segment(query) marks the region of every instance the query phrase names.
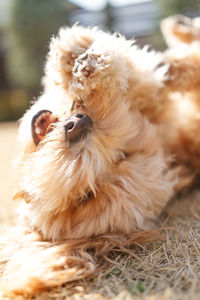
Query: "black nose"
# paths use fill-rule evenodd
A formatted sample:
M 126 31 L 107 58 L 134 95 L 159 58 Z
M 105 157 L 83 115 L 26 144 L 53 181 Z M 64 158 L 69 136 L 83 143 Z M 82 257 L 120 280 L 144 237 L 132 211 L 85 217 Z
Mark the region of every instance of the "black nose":
M 64 128 L 66 136 L 70 143 L 73 143 L 78 142 L 81 138 L 85 137 L 88 131 L 93 127 L 93 123 L 89 116 L 84 114 L 76 114 L 67 119 L 64 125 Z

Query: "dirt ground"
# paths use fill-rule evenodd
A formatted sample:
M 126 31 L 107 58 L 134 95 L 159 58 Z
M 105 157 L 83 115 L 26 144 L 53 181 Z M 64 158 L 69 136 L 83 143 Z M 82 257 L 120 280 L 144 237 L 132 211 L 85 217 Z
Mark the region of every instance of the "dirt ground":
M 193 191 L 189 195 L 185 196 L 180 199 L 174 199 L 168 206 L 160 219 L 160 223 L 163 229 L 163 241 L 159 241 L 151 244 L 133 246 L 128 253 L 116 252 L 110 255 L 108 268 L 103 270 L 88 280 L 81 280 L 44 293 L 38 294 L 28 299 L 47 300 L 99 300 L 104 299 L 127 300 L 133 299 L 158 300 L 174 300 L 195 300 L 200 299 L 200 191 Z M 0 136 L 1 140 L 0 159 L 0 202 L 0 218 L 1 230 L 12 221 L 15 204 L 11 199 L 14 188 L 14 182 L 13 178 L 14 170 L 12 163 L 17 151 L 16 141 L 17 127 L 17 123 L 0 124 Z M 25 299 L 20 297 L 20 300 Z
M 0 138 L 1 142 L 0 153 L 0 203 L 1 207 L 0 214 L 0 223 L 4 222 L 9 221 L 12 215 L 13 208 L 15 204 L 12 200 L 12 194 L 15 188 L 14 184 L 15 180 L 15 172 L 14 159 L 16 158 L 18 149 L 17 148 L 17 123 L 13 122 L 9 123 L 0 123 Z

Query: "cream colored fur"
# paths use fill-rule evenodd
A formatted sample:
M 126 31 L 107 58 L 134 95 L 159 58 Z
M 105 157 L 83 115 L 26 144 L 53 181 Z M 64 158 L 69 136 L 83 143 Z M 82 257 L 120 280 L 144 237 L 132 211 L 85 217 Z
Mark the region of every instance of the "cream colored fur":
M 45 85 L 45 93 L 24 117 L 21 127 L 21 143 L 24 147 L 25 154 L 22 160 L 22 180 L 21 187 L 28 195 L 30 202 L 27 207 L 31 225 L 39 229 L 42 233 L 45 239 L 55 240 L 88 237 L 94 234 L 100 234 L 110 232 L 122 232 L 128 234 L 139 229 L 149 228 L 150 224 L 160 212 L 172 195 L 175 179 L 167 168 L 168 160 L 164 155 L 156 129 L 140 111 L 152 109 L 156 111 L 160 108 L 155 98 L 162 88 L 161 75 L 157 80 L 156 75 L 163 70 L 152 71 L 154 58 L 154 69 L 158 61 L 158 57 L 154 54 L 145 53 L 134 46 L 130 48 L 131 42 L 124 39 L 109 35 L 95 29 L 84 29 L 76 26 L 71 29 L 62 29 L 58 37 L 52 41 L 46 69 Z M 45 139 L 44 145 L 30 153 L 26 151 L 33 142 L 30 136 L 30 143 L 23 139 L 24 133 L 30 125 L 31 117 L 36 111 L 43 108 L 49 108 L 59 119 L 55 129 Z M 64 122 L 71 114 L 84 112 L 88 114 L 94 122 L 94 128 L 87 138 L 72 147 L 68 146 L 64 132 Z M 72 111 L 68 110 L 74 100 L 76 102 L 83 101 L 83 106 Z M 92 191 L 93 195 L 91 201 L 79 201 L 86 195 L 88 191 Z M 138 62 L 139 50 L 146 59 Z M 145 63 L 151 58 L 150 65 Z
M 125 236 L 128 245 L 140 231 L 153 229 L 156 219 L 176 190 L 190 182 L 190 172 L 181 160 L 177 159 L 181 147 L 179 130 L 184 126 L 175 113 L 176 105 L 170 94 L 177 88 L 172 83 L 171 66 L 176 59 L 165 54 L 152 52 L 148 48 L 140 49 L 131 41 L 106 33 L 94 28 L 90 29 L 75 26 L 70 29 L 66 28 L 60 30 L 58 37 L 52 39 L 45 71 L 43 94 L 23 117 L 20 128 L 21 156 L 19 160 L 19 171 L 20 177 L 18 191 L 15 198 L 20 197 L 27 201 L 22 203 L 19 212 L 22 225 L 27 231 L 21 230 L 17 250 L 10 254 L 5 270 L 3 282 L 4 290 L 14 293 L 33 293 L 38 290 L 89 275 L 95 270 L 95 258 L 87 252 L 88 248 L 98 249 L 100 244 L 92 239 L 99 236 L 116 237 Z M 93 122 L 94 126 L 85 138 L 72 145 L 66 139 L 64 124 L 73 114 L 87 114 Z M 36 146 L 31 135 L 31 122 L 35 114 L 42 109 L 49 109 L 58 120 L 54 125 L 54 129 Z M 10 278 L 15 283 L 12 288 L 7 285 Z M 185 113 L 179 116 L 181 121 L 185 117 Z M 109 251 L 109 246 L 101 252 Z M 29 244 L 23 242 L 27 237 Z M 18 280 L 14 279 L 18 273 Z

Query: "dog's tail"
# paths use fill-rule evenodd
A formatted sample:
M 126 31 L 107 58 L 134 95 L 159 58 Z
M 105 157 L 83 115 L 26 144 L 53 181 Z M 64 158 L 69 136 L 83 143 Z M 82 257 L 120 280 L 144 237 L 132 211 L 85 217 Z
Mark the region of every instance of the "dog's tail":
M 65 283 L 73 281 L 87 277 L 91 275 L 98 269 L 108 263 L 108 257 L 111 251 L 117 251 L 130 252 L 129 246 L 143 242 L 151 242 L 160 239 L 160 233 L 153 229 L 152 231 L 136 233 L 129 236 L 107 235 L 78 240 L 69 240 L 61 242 L 56 242 L 42 241 L 37 233 L 28 231 L 22 233 L 21 236 L 14 236 L 12 242 L 5 244 L 1 243 L 2 248 L 0 253 L 1 259 L 0 267 L 3 274 L 1 278 L 0 289 L 2 295 L 10 296 L 11 295 L 32 295 L 37 292 L 45 290 L 49 288 L 60 286 Z

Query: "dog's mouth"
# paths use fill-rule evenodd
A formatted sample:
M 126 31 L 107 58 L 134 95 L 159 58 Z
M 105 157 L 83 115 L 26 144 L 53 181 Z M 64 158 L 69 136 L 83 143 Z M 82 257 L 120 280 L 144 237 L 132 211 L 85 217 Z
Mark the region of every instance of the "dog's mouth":
M 48 110 L 41 110 L 33 117 L 31 125 L 32 129 L 32 136 L 35 144 L 38 145 L 41 141 L 49 132 L 53 130 L 54 125 L 58 120 L 59 119 L 55 116 L 54 116 L 52 112 Z

